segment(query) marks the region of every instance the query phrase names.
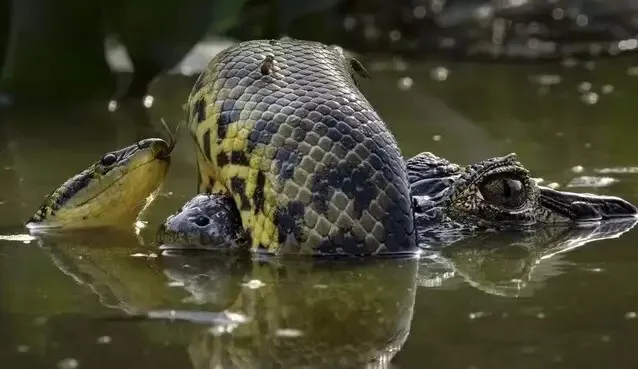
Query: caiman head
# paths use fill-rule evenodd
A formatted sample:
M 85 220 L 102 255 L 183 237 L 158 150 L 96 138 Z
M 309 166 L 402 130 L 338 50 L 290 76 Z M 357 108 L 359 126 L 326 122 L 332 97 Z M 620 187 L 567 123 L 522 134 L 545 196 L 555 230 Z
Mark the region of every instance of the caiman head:
M 621 218 L 637 217 L 638 209 L 627 201 L 618 197 L 559 191 L 538 185 L 529 172 L 517 159 L 515 154 L 492 158 L 462 168 L 430 153 L 422 153 L 406 161 L 417 214 L 421 222 L 426 222 L 432 228 L 440 228 L 460 230 L 493 229 L 526 229 L 542 226 L 578 226 Z

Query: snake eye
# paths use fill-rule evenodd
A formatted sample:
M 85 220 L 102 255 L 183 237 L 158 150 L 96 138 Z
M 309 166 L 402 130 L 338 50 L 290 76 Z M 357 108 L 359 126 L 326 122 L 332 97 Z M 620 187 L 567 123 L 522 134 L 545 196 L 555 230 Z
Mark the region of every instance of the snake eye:
M 107 167 L 112 165 L 116 163 L 117 159 L 116 155 L 112 153 L 111 153 L 104 155 L 101 159 L 101 163 L 102 165 Z
M 489 177 L 480 184 L 479 189 L 485 201 L 492 204 L 510 209 L 516 209 L 521 207 L 527 201 L 527 192 L 522 179 L 508 175 L 498 175 Z

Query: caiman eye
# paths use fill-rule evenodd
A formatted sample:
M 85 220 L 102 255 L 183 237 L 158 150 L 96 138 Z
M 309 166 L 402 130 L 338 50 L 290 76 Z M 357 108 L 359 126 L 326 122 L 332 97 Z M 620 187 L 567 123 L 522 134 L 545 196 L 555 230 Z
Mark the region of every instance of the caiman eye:
M 486 202 L 499 206 L 511 209 L 516 209 L 522 206 L 527 199 L 527 195 L 525 185 L 521 179 L 509 176 L 494 176 L 486 179 L 479 187 L 481 193 Z
M 102 165 L 107 167 L 112 165 L 116 163 L 117 162 L 117 158 L 115 154 L 110 153 L 105 155 L 101 158 L 101 163 Z

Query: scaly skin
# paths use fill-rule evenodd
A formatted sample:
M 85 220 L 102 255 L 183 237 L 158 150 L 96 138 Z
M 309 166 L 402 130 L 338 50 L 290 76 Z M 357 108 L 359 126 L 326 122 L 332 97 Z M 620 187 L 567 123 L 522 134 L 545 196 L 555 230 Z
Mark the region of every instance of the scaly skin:
M 367 74 L 359 63 L 344 56 L 340 49 L 313 42 L 286 39 L 249 41 L 229 47 L 214 58 L 195 84 L 186 104 L 187 117 L 191 133 L 197 144 L 199 194 L 160 227 L 160 241 L 168 247 L 189 247 L 193 244 L 212 249 L 231 249 L 246 238 L 252 251 L 274 254 L 355 255 L 414 253 L 417 249 L 417 226 L 421 243 L 436 240 L 448 244 L 471 233 L 487 229 L 516 229 L 550 225 L 572 226 L 636 216 L 637 209 L 621 198 L 556 191 L 536 184 L 514 154 L 488 159 L 464 168 L 426 152 L 404 161 L 392 135 L 357 87 L 354 73 Z M 165 169 L 161 160 L 150 160 L 154 165 L 125 181 L 111 175 L 99 176 L 105 169 L 97 163 L 56 190 L 34 217 L 31 223 L 56 225 L 63 228 L 111 225 L 118 221 L 125 222 L 139 208 L 129 205 L 141 203 L 164 179 Z M 124 160 L 113 165 L 109 172 L 130 172 L 137 160 Z M 162 149 L 154 158 L 169 156 L 170 150 Z
M 283 39 L 247 41 L 230 47 L 216 56 L 196 82 L 187 102 L 187 117 L 191 132 L 198 145 L 199 193 L 230 194 L 239 209 L 243 226 L 253 251 L 272 253 L 343 254 L 379 254 L 415 251 L 416 241 L 408 182 L 404 162 L 394 138 L 384 123 L 356 86 L 354 74 L 363 70 L 359 63 L 344 56 L 341 49 L 314 42 Z

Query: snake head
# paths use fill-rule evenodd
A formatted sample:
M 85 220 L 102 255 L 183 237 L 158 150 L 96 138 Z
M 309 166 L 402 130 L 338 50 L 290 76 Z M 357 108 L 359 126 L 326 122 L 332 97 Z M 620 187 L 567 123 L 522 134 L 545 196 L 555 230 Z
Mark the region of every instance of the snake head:
M 47 196 L 44 202 L 26 224 L 29 229 L 48 228 L 83 228 L 131 224 L 149 202 L 165 178 L 170 162 L 170 154 L 175 144 L 172 137 L 169 143 L 157 137 L 143 140 L 124 148 L 107 153 L 85 170 L 67 180 Z

